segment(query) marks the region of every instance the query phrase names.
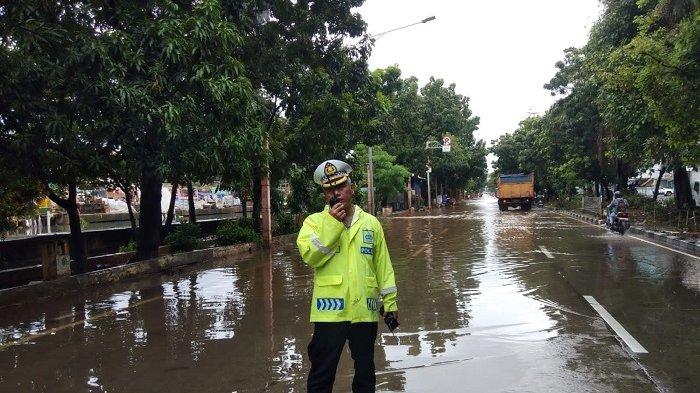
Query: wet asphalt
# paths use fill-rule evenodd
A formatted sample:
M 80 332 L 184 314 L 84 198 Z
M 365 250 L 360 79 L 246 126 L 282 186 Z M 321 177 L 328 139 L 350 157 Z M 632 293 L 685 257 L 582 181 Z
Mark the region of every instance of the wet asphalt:
M 422 392 L 694 392 L 700 384 L 700 259 L 617 234 L 546 210 L 499 212 L 495 199 L 486 197 L 451 208 L 383 220 L 398 283 L 401 326 L 395 336 L 381 328 L 376 353 L 377 391 Z M 80 292 L 61 294 L 20 306 L 0 306 L 0 392 L 303 392 L 309 365 L 306 350 L 313 326 L 308 322 L 313 273 L 301 260 L 291 240 L 289 244 L 235 259 L 215 261 Z M 592 295 L 649 353 L 634 353 L 583 297 Z M 338 368 L 335 392 L 351 391 L 352 359 L 345 353 Z

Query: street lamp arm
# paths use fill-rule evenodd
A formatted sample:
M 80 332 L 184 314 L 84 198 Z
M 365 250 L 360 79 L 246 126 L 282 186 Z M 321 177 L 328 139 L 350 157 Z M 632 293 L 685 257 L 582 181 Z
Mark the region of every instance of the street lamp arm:
M 426 23 L 435 20 L 436 18 L 435 16 L 431 16 L 414 23 L 392 29 L 379 33 L 370 36 L 369 38 L 374 39 L 379 38 L 384 35 L 388 33 L 392 32 L 409 27 L 420 24 Z

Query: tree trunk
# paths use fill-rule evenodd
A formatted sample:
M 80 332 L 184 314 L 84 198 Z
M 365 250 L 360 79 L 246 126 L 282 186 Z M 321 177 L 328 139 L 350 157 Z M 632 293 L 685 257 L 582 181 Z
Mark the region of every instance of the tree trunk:
M 627 165 L 619 160 L 616 160 L 616 167 L 617 183 L 616 190 L 623 191 L 627 190 L 627 184 L 629 176 L 628 175 L 628 170 Z
M 125 194 L 125 199 L 127 206 L 132 233 L 132 237 L 135 241 L 137 238 L 137 229 L 135 217 L 132 204 L 133 198 L 131 191 L 131 187 L 120 187 Z
M 175 179 L 177 180 L 173 181 L 171 192 L 171 197 L 169 203 L 168 211 L 166 217 L 165 226 L 164 230 L 166 234 L 170 231 L 174 217 L 174 211 L 177 194 L 178 186 L 179 179 Z
M 253 182 L 252 186 L 253 194 L 253 212 L 252 210 L 253 227 L 257 232 L 261 232 L 261 202 L 262 190 L 261 183 L 262 177 L 260 168 L 255 168 L 253 175 Z
M 161 193 L 162 181 L 158 175 L 156 166 L 154 161 L 147 163 L 142 171 L 141 180 L 141 187 L 142 195 L 140 205 L 139 228 L 139 234 L 136 255 L 135 253 L 134 260 L 143 260 L 157 257 L 160 243 L 162 219 L 161 210 Z
M 247 218 L 247 198 L 245 195 L 241 195 L 240 200 L 241 198 L 241 208 L 242 216 L 243 218 Z
M 69 219 L 70 235 L 69 246 L 70 257 L 75 263 L 76 273 L 84 273 L 88 270 L 87 263 L 87 248 L 80 224 L 80 216 L 77 203 L 77 182 L 70 182 L 68 188 L 69 194 L 68 199 L 64 199 L 49 190 L 49 198 L 55 203 L 67 211 Z
M 677 208 L 680 210 L 689 207 L 693 207 L 693 202 L 687 170 L 684 165 L 680 164 L 674 168 L 674 194 Z
M 191 181 L 187 182 L 188 199 L 189 221 L 191 223 L 196 223 L 196 210 L 195 212 L 196 207 L 194 201 L 194 191 L 193 186 Z
M 661 166 L 658 177 L 653 194 L 653 201 L 656 202 L 657 200 L 658 194 L 658 190 L 659 190 L 662 178 L 666 170 L 666 166 Z

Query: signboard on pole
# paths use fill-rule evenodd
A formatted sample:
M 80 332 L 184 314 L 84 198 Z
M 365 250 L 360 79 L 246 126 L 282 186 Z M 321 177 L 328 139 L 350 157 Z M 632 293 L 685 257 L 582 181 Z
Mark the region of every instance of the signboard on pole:
M 445 152 L 450 152 L 451 150 L 451 138 L 448 136 L 444 136 L 443 138 L 442 151 Z

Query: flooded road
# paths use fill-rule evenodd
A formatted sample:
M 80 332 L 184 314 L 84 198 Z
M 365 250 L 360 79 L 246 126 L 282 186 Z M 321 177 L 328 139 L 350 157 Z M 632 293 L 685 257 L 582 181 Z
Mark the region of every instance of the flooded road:
M 695 391 L 700 381 L 700 260 L 631 238 L 616 235 L 546 210 L 499 212 L 495 199 L 485 197 L 460 206 L 408 217 L 393 217 L 383 221 L 398 285 L 401 326 L 395 337 L 381 326 L 376 355 L 378 391 L 435 392 L 493 391 L 502 392 Z M 308 362 L 306 348 L 313 329 L 308 321 L 313 271 L 303 264 L 292 242 L 285 246 L 233 260 L 218 261 L 15 307 L 0 307 L 0 391 L 5 392 L 275 392 L 304 392 Z M 611 329 L 583 296 L 592 296 L 649 353 L 636 353 Z M 335 391 L 349 391 L 353 372 L 348 352 L 339 365 Z

